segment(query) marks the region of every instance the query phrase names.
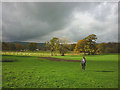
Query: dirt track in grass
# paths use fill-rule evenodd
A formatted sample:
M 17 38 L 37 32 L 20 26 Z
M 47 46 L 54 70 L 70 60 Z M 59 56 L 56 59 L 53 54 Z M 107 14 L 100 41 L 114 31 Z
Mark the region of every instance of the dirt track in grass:
M 49 57 L 39 57 L 42 58 L 47 59 L 53 61 L 62 61 L 65 62 L 63 61 L 70 62 L 82 62 L 79 60 L 70 60 L 57 58 Z

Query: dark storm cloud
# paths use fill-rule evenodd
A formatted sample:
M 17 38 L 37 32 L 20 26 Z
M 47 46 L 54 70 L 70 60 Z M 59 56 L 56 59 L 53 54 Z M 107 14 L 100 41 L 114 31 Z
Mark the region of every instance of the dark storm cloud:
M 26 40 L 37 37 L 46 35 L 47 34 L 53 31 L 55 31 L 62 28 L 68 23 L 70 19 L 68 14 L 71 9 L 69 10 L 70 9 L 64 10 L 67 8 L 65 7 L 61 7 L 61 6 L 56 7 L 56 4 L 48 3 L 3 3 L 3 35 L 4 37 L 8 37 L 10 41 L 15 40 Z
M 3 13 L 2 11 L 3 19 L 2 17 L 3 31 L 2 33 L 3 37 L 3 41 L 29 41 L 44 42 L 48 40 L 52 37 L 54 36 L 59 37 L 65 37 L 73 41 L 74 42 L 79 40 L 92 33 L 97 34 L 99 38 L 102 38 L 99 40 L 101 43 L 102 40 L 107 41 L 116 41 L 116 27 L 117 23 L 116 22 L 117 18 L 117 14 L 116 10 L 117 10 L 116 4 L 110 3 L 84 3 L 80 2 L 80 3 L 54 3 L 49 2 L 45 3 L 41 2 L 37 3 L 30 2 L 24 3 L 26 2 L 20 3 L 16 3 L 12 2 L 10 3 L 3 3 Z M 109 34 L 107 37 L 108 32 L 111 35 L 115 35 L 109 39 L 110 38 Z

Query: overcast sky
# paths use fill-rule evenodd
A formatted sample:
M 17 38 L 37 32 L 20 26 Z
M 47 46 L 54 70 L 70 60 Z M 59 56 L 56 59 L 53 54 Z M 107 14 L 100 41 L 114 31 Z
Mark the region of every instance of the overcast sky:
M 91 34 L 96 34 L 98 38 L 96 42 L 117 42 L 118 40 L 118 3 L 107 3 L 87 2 L 78 2 L 74 3 L 66 2 L 56 2 L 58 3 L 52 2 L 25 2 L 20 2 L 16 3 L 12 2 L 4 2 L 2 5 L 2 40 L 7 42 L 20 41 L 39 42 L 44 42 L 48 41 L 53 37 L 66 38 L 72 41 L 73 42 L 77 42 L 77 41 L 82 39 Z

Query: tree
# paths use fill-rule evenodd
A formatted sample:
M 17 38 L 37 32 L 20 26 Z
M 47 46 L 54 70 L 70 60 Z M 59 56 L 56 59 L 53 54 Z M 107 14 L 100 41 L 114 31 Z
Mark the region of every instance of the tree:
M 59 42 L 58 38 L 54 37 L 50 40 L 51 41 L 46 43 L 46 48 L 51 51 L 51 56 L 53 56 L 53 52 L 57 50 L 58 47 L 57 47 L 59 43 Z
M 10 51 L 8 50 L 15 51 L 16 49 L 15 44 L 11 43 L 2 42 L 2 50 L 5 50 Z
M 61 55 L 61 56 L 65 56 L 63 55 L 67 52 L 68 48 L 67 39 L 63 38 L 65 39 L 61 38 L 58 38 L 54 37 L 49 41 L 51 42 L 47 42 L 46 45 L 47 50 L 50 50 L 51 52 L 51 56 L 53 56 L 53 52 L 59 52 Z M 55 53 L 55 54 L 56 54 L 57 53 Z
M 83 52 L 85 55 L 85 47 L 86 43 L 85 39 L 81 39 L 83 40 L 79 40 L 76 45 L 74 51 L 74 52 L 81 53 Z
M 97 38 L 95 34 L 93 34 L 89 35 L 89 36 L 85 38 L 86 44 L 86 48 L 85 49 L 89 56 L 90 55 L 92 54 L 92 55 L 96 53 L 96 40 Z
M 115 49 L 108 47 L 106 47 L 104 53 L 113 53 L 113 50 Z
M 5 44 L 6 50 L 10 50 L 8 51 L 12 50 L 10 51 L 14 50 L 12 51 L 16 50 L 15 44 L 11 43 L 7 43 Z
M 101 43 L 97 45 L 97 51 L 99 54 L 104 53 L 118 53 L 118 47 L 119 43 L 114 43 L 108 42 L 110 43 Z
M 46 47 L 45 45 L 46 50 L 50 50 L 50 43 L 48 42 L 46 42 Z
M 37 48 L 37 43 L 28 43 L 27 45 L 27 49 L 31 51 L 35 51 Z
M 69 47 L 70 51 L 73 51 L 75 48 L 76 44 L 71 44 Z
M 58 49 L 61 55 L 61 56 L 65 56 L 64 55 L 69 49 L 69 45 L 68 44 L 69 40 L 64 38 L 60 38 L 59 40 L 59 44 L 60 43 L 58 47 L 60 47 Z
M 23 50 L 24 48 L 24 46 L 20 44 L 16 44 L 15 46 L 17 51 Z
M 101 43 L 97 45 L 97 52 L 100 54 L 105 52 L 105 49 L 107 45 L 106 43 Z
M 2 50 L 7 50 L 8 48 L 8 47 L 7 43 L 3 42 L 2 43 Z
M 74 51 L 78 53 L 82 52 L 85 53 L 83 54 L 88 53 L 88 55 L 92 54 L 92 55 L 96 53 L 96 40 L 97 38 L 95 34 L 92 34 L 83 39 L 78 41 L 74 50 Z

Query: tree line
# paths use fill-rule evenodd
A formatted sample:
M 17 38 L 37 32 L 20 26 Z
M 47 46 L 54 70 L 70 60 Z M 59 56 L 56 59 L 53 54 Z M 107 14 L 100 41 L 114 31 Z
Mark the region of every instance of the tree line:
M 84 55 L 92 55 L 106 53 L 119 53 L 119 51 L 120 51 L 118 47 L 120 46 L 120 43 L 109 43 L 111 42 L 107 43 L 100 43 L 98 44 L 96 43 L 97 37 L 95 34 L 92 34 L 88 36 L 83 39 L 78 41 L 77 44 L 69 44 L 68 45 L 67 40 L 63 39 L 62 40 L 58 38 L 54 37 L 48 42 L 47 41 L 46 46 L 47 50 L 50 50 L 51 52 L 51 56 L 53 56 L 53 52 L 58 52 L 62 55 L 60 56 L 64 56 L 65 53 L 69 51 L 74 51 L 76 53 L 84 53 Z
M 78 41 L 75 47 L 74 52 L 78 53 L 82 53 L 90 55 L 98 54 L 107 53 L 119 53 L 120 50 L 119 45 L 120 47 L 120 43 L 110 43 L 112 42 L 106 43 L 101 43 L 97 44 L 96 42 L 97 36 L 94 34 L 92 34 L 88 36 L 83 39 Z
M 54 52 L 56 56 L 57 54 L 55 53 L 60 53 L 62 57 L 63 55 L 64 57 L 65 53 L 68 53 L 66 52 L 71 51 L 75 53 L 82 53 L 86 55 L 86 54 L 88 55 L 92 55 L 106 53 L 119 53 L 119 51 L 120 51 L 118 47 L 120 46 L 120 43 L 110 43 L 112 42 L 106 43 L 96 43 L 97 37 L 95 34 L 90 34 L 92 35 L 89 35 L 81 40 L 78 41 L 77 44 L 69 44 L 69 40 L 64 38 L 60 38 L 54 37 L 49 41 L 44 44 L 44 49 L 42 49 L 42 47 L 37 44 L 39 43 L 28 43 L 27 45 L 23 45 L 19 43 L 16 44 L 8 42 L 2 42 L 2 50 L 5 51 L 36 51 L 45 50 L 43 51 L 49 50 L 51 53 L 51 55 L 52 57 Z
M 24 43 L 26 44 L 22 43 L 18 43 L 6 42 L 2 42 L 2 46 L 1 44 L 2 48 L 2 50 L 5 51 L 40 51 L 41 50 L 42 51 L 51 50 L 47 48 L 51 48 L 46 46 L 47 42 L 45 43 L 26 43 L 28 44 Z M 72 51 L 73 51 L 74 48 L 76 44 L 71 44 L 69 50 Z
M 5 51 L 28 51 L 26 50 L 33 51 L 40 50 L 40 46 L 37 46 L 37 43 L 28 43 L 27 45 L 23 45 L 19 43 L 17 44 L 12 43 L 8 42 L 2 42 L 2 50 Z

